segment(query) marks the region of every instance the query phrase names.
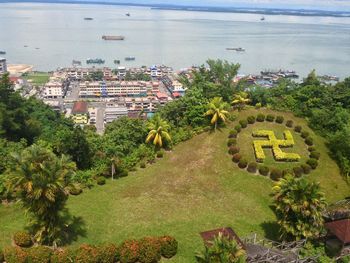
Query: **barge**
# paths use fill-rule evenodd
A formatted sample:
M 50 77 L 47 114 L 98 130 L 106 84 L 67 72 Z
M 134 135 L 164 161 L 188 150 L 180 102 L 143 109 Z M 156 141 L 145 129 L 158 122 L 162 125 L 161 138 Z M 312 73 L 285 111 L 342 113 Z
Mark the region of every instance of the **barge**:
M 103 35 L 102 38 L 104 40 L 123 40 L 126 38 L 123 36 L 113 36 Z

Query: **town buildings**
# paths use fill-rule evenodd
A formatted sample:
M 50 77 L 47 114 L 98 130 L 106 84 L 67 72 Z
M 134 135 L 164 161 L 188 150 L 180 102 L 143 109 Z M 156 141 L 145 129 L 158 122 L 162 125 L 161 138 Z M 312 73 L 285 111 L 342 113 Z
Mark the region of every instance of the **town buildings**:
M 72 118 L 75 124 L 83 125 L 88 124 L 89 115 L 88 112 L 88 106 L 87 102 L 83 101 L 78 101 L 74 103 L 71 113 Z
M 0 58 L 0 75 L 1 75 L 7 72 L 7 63 L 5 58 Z

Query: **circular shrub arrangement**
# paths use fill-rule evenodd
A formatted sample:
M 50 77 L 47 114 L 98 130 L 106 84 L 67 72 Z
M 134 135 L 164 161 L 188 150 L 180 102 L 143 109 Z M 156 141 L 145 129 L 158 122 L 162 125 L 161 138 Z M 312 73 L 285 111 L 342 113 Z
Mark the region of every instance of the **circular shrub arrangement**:
M 32 263 L 49 263 L 51 258 L 51 255 L 53 251 L 49 248 L 45 246 L 38 246 L 36 247 L 31 247 L 27 252 L 27 262 Z
M 256 117 L 254 116 L 248 116 L 247 119 L 248 124 L 254 124 L 256 120 Z
M 293 121 L 292 120 L 288 120 L 286 123 L 286 126 L 289 127 L 293 127 Z
M 101 176 L 96 179 L 98 185 L 104 185 L 106 183 L 106 179 L 103 177 Z
M 156 155 L 158 159 L 159 158 L 163 158 L 164 154 L 164 152 L 162 151 L 158 151 Z
M 144 238 L 139 241 L 139 253 L 140 251 L 139 258 L 139 262 L 144 263 L 150 263 L 159 262 L 159 261 L 161 257 L 161 247 L 160 242 L 158 238 L 148 237 Z
M 248 172 L 252 173 L 256 173 L 258 165 L 256 162 L 253 162 L 249 163 L 247 168 Z
M 310 146 L 309 148 L 308 146 L 308 151 L 311 152 L 316 151 L 316 147 L 314 146 Z
M 24 231 L 19 231 L 14 234 L 13 239 L 16 245 L 17 245 L 21 247 L 30 247 L 33 243 L 30 234 Z
M 301 133 L 301 137 L 305 139 L 306 138 L 309 136 L 309 132 L 305 131 L 302 131 Z
M 238 163 L 239 168 L 243 169 L 247 167 L 248 163 L 246 159 L 242 158 L 241 158 Z
M 303 168 L 298 166 L 297 167 L 293 167 L 293 172 L 296 177 L 301 177 L 304 172 Z
M 310 158 L 317 159 L 318 161 L 320 157 L 320 153 L 316 151 L 312 151 L 311 153 L 310 151 Z
M 294 131 L 300 133 L 302 129 L 303 128 L 299 125 L 297 125 L 294 127 Z
M 275 122 L 281 124 L 284 122 L 284 117 L 282 116 L 277 116 Z
M 124 241 L 119 248 L 120 258 L 120 262 L 123 263 L 132 263 L 137 262 L 138 258 L 139 258 L 140 246 L 139 242 L 136 240 L 126 240 L 128 241 Z
M 259 122 L 264 122 L 265 120 L 265 115 L 260 113 L 256 116 L 258 117 L 255 119 Z
M 242 157 L 239 153 L 235 153 L 237 154 L 233 154 L 232 159 L 233 162 L 238 163 Z
M 244 119 L 242 120 L 240 120 L 239 123 L 240 124 L 242 128 L 246 128 L 248 124 L 248 121 Z
M 305 138 L 305 142 L 308 146 L 312 146 L 313 144 L 313 138 L 309 136 L 310 137 Z
M 308 159 L 306 163 L 309 165 L 311 165 L 309 166 L 313 169 L 316 169 L 317 165 L 318 167 L 318 163 L 317 159 L 311 158 L 309 159 Z
M 311 168 L 312 169 L 310 165 L 306 164 L 302 164 L 301 167 L 303 169 L 303 173 L 305 174 L 309 174 L 311 172 Z
M 240 150 L 240 148 L 236 146 L 231 146 L 229 149 L 229 154 L 233 155 L 234 154 L 238 153 Z
M 229 138 L 227 144 L 228 147 L 232 146 L 237 144 L 237 140 L 234 138 Z
M 96 249 L 98 249 L 99 259 L 98 263 L 103 263 L 118 262 L 119 258 L 118 253 L 118 248 L 116 245 L 112 244 L 102 244 Z
M 273 168 L 270 173 L 270 178 L 275 181 L 278 181 L 281 177 L 282 179 L 282 171 L 278 169 L 274 168 Z
M 72 184 L 69 188 L 69 193 L 72 195 L 78 195 L 82 193 L 83 191 L 80 185 L 76 184 Z
M 267 176 L 269 173 L 269 167 L 261 165 L 258 170 L 259 170 L 259 174 L 265 176 Z
M 140 168 L 146 168 L 146 162 L 144 161 L 143 160 L 140 164 Z
M 65 250 L 55 250 L 51 255 L 50 263 L 59 263 L 74 262 L 74 257 L 72 251 L 68 249 L 63 249 Z
M 282 171 L 282 177 L 285 177 L 287 175 L 293 175 L 294 173 L 292 169 L 287 169 L 289 168 L 285 169 Z
M 236 130 L 230 130 L 229 134 L 229 138 L 236 138 L 238 133 Z
M 170 258 L 176 255 L 178 247 L 178 243 L 176 239 L 170 236 L 164 236 L 159 238 L 160 243 L 161 247 L 161 255 L 166 258 Z
M 99 262 L 99 250 L 94 246 L 86 244 L 83 244 L 79 246 L 80 247 L 76 250 L 75 261 L 73 262 L 78 263 L 92 263 Z
M 3 252 L 4 254 L 4 258 L 6 262 L 7 263 L 27 263 L 27 252 L 23 249 L 19 247 L 7 247 L 9 248 L 5 248 Z
M 275 116 L 271 114 L 268 114 L 266 117 L 266 121 L 271 122 L 273 122 L 275 120 Z
M 240 124 L 237 124 L 234 128 L 237 132 L 238 134 L 240 132 L 242 128 Z

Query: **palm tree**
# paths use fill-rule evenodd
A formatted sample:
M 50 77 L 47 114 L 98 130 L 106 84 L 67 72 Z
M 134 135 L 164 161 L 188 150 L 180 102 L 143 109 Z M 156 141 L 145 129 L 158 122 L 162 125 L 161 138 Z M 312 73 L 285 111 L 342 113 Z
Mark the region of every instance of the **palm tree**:
M 234 98 L 232 102 L 233 107 L 238 109 L 238 111 L 242 111 L 240 110 L 244 109 L 245 105 L 249 103 L 250 101 L 249 97 L 248 99 L 248 94 L 244 92 L 239 92 L 238 94 L 234 94 Z
M 221 97 L 216 97 L 212 99 L 208 105 L 208 110 L 205 114 L 205 116 L 212 116 L 211 120 L 211 124 L 215 125 L 214 126 L 215 131 L 216 130 L 219 119 L 220 120 L 223 122 L 225 122 L 229 112 L 226 110 L 228 106 L 227 103 L 223 102 Z
M 67 186 L 76 168 L 75 163 L 71 162 L 67 157 L 63 155 L 59 158 L 55 156 L 52 152 L 39 146 L 34 145 L 24 150 L 21 154 L 13 155 L 15 163 L 7 172 L 7 187 L 9 191 L 14 191 L 21 202 L 26 211 L 31 217 L 30 226 L 35 238 L 38 243 L 55 244 L 61 239 L 64 224 L 63 220 L 63 213 L 68 196 Z
M 114 180 L 114 175 L 116 171 L 116 169 L 121 163 L 120 159 L 116 156 L 112 156 L 114 157 L 110 158 L 111 168 L 111 172 L 112 180 Z
M 148 143 L 152 141 L 155 146 L 161 148 L 163 145 L 163 141 L 171 142 L 171 138 L 168 132 L 169 128 L 170 130 L 170 125 L 158 115 L 155 115 L 148 123 L 147 127 L 149 131 L 148 135 L 146 139 L 146 143 Z
M 322 230 L 323 226 L 323 219 L 322 214 L 326 206 L 324 194 L 320 192 L 320 185 L 313 182 L 311 183 L 304 178 L 300 179 L 288 175 L 275 184 L 273 188 L 274 194 L 274 208 L 280 227 L 281 237 L 283 238 L 300 240 L 299 239 L 318 237 Z

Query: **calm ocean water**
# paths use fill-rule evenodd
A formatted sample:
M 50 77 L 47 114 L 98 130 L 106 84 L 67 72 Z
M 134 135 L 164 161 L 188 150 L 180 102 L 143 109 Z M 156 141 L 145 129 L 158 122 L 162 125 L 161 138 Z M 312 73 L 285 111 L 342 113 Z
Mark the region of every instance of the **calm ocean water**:
M 69 66 L 73 59 L 84 61 L 88 58 L 104 58 L 107 66 L 113 66 L 114 59 L 120 59 L 125 66 L 136 66 L 158 64 L 165 64 L 178 69 L 203 63 L 209 58 L 218 58 L 241 63 L 241 73 L 256 73 L 263 69 L 294 69 L 303 76 L 314 68 L 321 74 L 333 74 L 341 77 L 350 76 L 350 18 L 313 17 L 265 16 L 266 21 L 260 21 L 261 15 L 154 10 L 147 8 L 89 5 L 39 4 L 0 4 L 0 50 L 5 50 L 8 63 L 22 63 L 33 64 L 37 70 L 53 70 L 58 67 Z M 126 39 L 122 41 L 102 41 L 101 35 L 124 35 Z M 243 53 L 226 50 L 227 47 L 242 47 L 247 50 Z M 136 62 L 124 62 L 125 56 L 136 56 Z M 85 21 L 83 17 L 93 17 L 94 21 Z M 132 16 L 125 16 L 128 11 Z

